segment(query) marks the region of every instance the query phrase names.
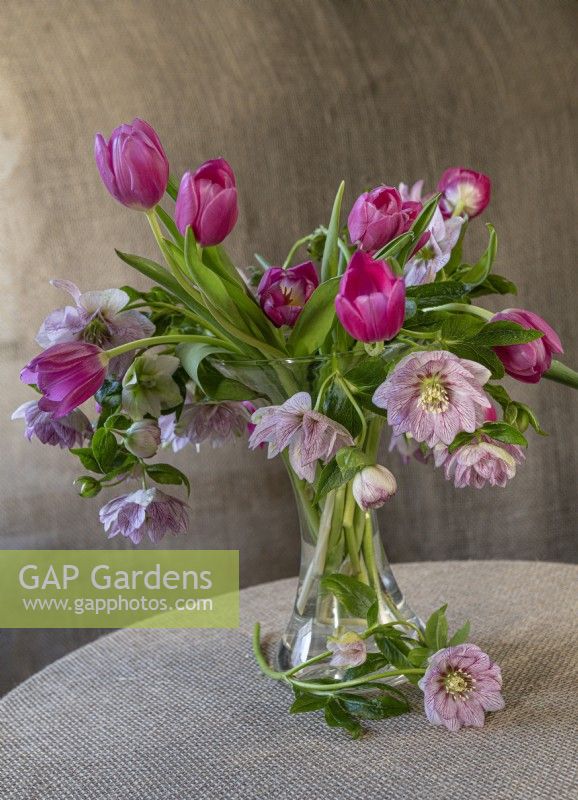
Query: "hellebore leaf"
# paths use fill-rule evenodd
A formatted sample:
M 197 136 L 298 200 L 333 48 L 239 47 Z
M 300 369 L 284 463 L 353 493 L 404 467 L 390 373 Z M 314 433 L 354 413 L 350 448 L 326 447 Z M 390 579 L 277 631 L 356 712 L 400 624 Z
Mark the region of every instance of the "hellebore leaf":
M 453 280 L 430 283 L 406 288 L 406 296 L 416 302 L 418 309 L 432 307 L 456 301 L 462 298 L 467 291 L 462 281 Z
M 317 695 L 307 692 L 295 689 L 295 699 L 289 710 L 289 714 L 295 714 L 311 712 L 323 709 L 331 698 L 329 696 Z
M 533 341 L 544 336 L 543 332 L 538 330 L 525 328 L 517 323 L 506 320 L 500 320 L 493 322 L 488 322 L 480 329 L 472 339 L 472 342 L 487 347 L 492 347 L 526 343 Z
M 337 599 L 352 616 L 365 619 L 369 608 L 376 600 L 375 592 L 371 587 L 352 577 L 339 574 L 332 574 L 322 579 L 321 584 L 323 589 L 328 592 L 334 594 Z
M 523 446 L 527 446 L 527 440 L 517 428 L 504 422 L 486 422 L 481 429 L 482 432 L 495 439 L 507 443 Z
M 449 646 L 455 646 L 467 642 L 470 632 L 470 624 L 469 620 L 464 623 L 464 625 L 455 632 L 449 641 Z
M 186 475 L 175 467 L 169 464 L 159 463 L 161 464 L 152 464 L 146 466 L 146 473 L 151 479 L 158 483 L 168 485 L 185 485 L 190 494 L 190 482 Z
M 324 710 L 326 723 L 331 727 L 339 727 L 343 728 L 349 732 L 353 739 L 357 739 L 362 735 L 363 731 L 361 726 L 357 720 L 347 710 L 338 698 L 333 698 L 327 704 Z
M 506 294 L 517 294 L 517 288 L 515 284 L 502 276 L 495 274 L 490 274 L 485 280 L 470 292 L 470 297 L 475 298 L 481 296 L 493 294 L 505 295 Z
M 431 615 L 426 624 L 424 635 L 426 643 L 431 650 L 435 652 L 446 647 L 447 647 L 448 631 L 448 625 L 445 613 L 447 609 L 447 604 L 445 604 Z
M 92 453 L 100 468 L 101 472 L 106 473 L 113 467 L 118 447 L 117 441 L 113 433 L 103 428 L 99 428 L 93 435 L 91 443 Z

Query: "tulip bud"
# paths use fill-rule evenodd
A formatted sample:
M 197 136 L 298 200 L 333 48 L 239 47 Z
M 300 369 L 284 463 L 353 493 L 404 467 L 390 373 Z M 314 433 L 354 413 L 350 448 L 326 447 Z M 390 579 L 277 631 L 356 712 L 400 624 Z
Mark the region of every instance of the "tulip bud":
M 490 201 L 491 185 L 490 179 L 484 174 L 463 168 L 450 168 L 445 171 L 439 181 L 437 188 L 442 194 L 439 207 L 444 217 L 466 215 L 470 218 L 477 216 L 484 210 Z
M 156 454 L 161 442 L 161 433 L 160 428 L 156 420 L 149 419 L 145 419 L 134 422 L 125 432 L 123 437 L 124 443 L 128 451 L 139 458 L 151 458 Z
M 175 207 L 175 220 L 180 233 L 185 236 L 187 227 L 191 227 L 198 242 L 203 246 L 213 246 L 223 241 L 233 229 L 238 217 L 237 194 L 235 176 L 231 167 L 223 158 L 206 161 L 194 173 L 186 171 L 181 180 Z
M 265 313 L 278 328 L 284 325 L 293 326 L 303 307 L 319 284 L 319 280 L 315 266 L 309 261 L 287 269 L 275 267 L 269 268 L 264 274 L 257 289 L 261 306 Z
M 374 259 L 358 250 L 353 256 L 341 280 L 338 294 L 335 301 L 336 313 L 342 325 L 348 333 L 356 339 L 368 343 L 392 339 L 401 329 L 405 313 L 405 285 L 403 279 L 395 277 L 385 262 Z
M 352 490 L 355 499 L 360 508 L 364 511 L 381 507 L 397 490 L 397 485 L 395 477 L 388 469 L 381 465 L 377 464 L 372 466 L 368 466 L 359 471 L 353 479 Z
M 142 120 L 135 118 L 131 124 L 124 124 L 116 128 L 107 143 L 101 133 L 96 135 L 94 151 L 96 163 L 104 185 L 112 196 L 125 206 L 139 210 L 150 210 L 161 200 L 167 187 L 169 172 L 169 163 L 157 134 L 151 126 Z
M 349 631 L 338 637 L 330 637 L 327 642 L 327 649 L 334 653 L 329 664 L 340 667 L 354 667 L 359 666 L 364 663 L 367 657 L 367 650 L 365 642 L 357 633 Z
M 351 241 L 355 243 L 364 251 L 373 252 L 383 247 L 395 237 L 407 231 L 417 216 L 422 207 L 421 202 L 409 201 L 403 201 L 398 190 L 393 187 L 380 186 L 368 192 L 364 193 L 358 197 L 352 208 L 348 218 L 348 227 Z
M 498 313 L 492 317 L 492 322 L 505 320 L 517 323 L 526 329 L 535 329 L 541 331 L 545 334 L 540 338 L 528 343 L 503 346 L 497 346 L 493 348 L 503 364 L 507 373 L 521 382 L 530 383 L 537 383 L 545 372 L 551 367 L 552 353 L 562 353 L 563 349 L 559 337 L 551 327 L 540 317 L 532 312 L 520 309 L 509 309 Z

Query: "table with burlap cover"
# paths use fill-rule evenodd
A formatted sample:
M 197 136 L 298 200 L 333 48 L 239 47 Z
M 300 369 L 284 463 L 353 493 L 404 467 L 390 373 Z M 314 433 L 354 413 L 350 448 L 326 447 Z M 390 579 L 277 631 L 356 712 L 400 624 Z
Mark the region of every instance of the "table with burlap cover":
M 0 797 L 4 800 L 234 800 L 326 800 L 399 800 L 548 798 L 578 798 L 576 594 L 578 567 L 570 565 L 518 562 L 439 562 L 396 566 L 396 576 L 417 612 L 423 616 L 448 601 L 450 624 L 472 619 L 472 638 L 502 666 L 507 710 L 488 716 L 484 729 L 464 729 L 457 734 L 430 725 L 422 711 L 420 690 L 409 689 L 416 712 L 367 726 L 367 734 L 359 741 L 326 727 L 319 713 L 289 717 L 290 690 L 258 673 L 251 651 L 250 635 L 253 622 L 259 619 L 270 636 L 279 634 L 291 606 L 296 581 L 287 579 L 242 591 L 242 621 L 239 630 L 125 630 L 108 635 L 53 664 L 8 694 L 0 703 Z

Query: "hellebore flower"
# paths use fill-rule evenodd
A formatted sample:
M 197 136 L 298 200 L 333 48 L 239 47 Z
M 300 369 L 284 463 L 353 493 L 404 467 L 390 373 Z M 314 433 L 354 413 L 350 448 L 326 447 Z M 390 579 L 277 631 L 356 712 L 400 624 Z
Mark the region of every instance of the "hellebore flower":
M 383 247 L 394 238 L 408 230 L 421 210 L 421 203 L 409 200 L 404 202 L 396 188 L 382 185 L 368 192 L 361 194 L 354 203 L 348 218 L 348 228 L 351 240 L 363 250 L 371 253 Z
M 563 352 L 561 341 L 553 329 L 540 317 L 532 312 L 521 309 L 509 309 L 498 313 L 492 317 L 492 322 L 505 320 L 517 323 L 526 329 L 534 329 L 542 331 L 544 335 L 540 338 L 528 343 L 504 346 L 498 346 L 493 348 L 502 362 L 507 373 L 521 382 L 530 383 L 537 383 L 545 372 L 550 368 L 553 353 L 559 354 Z
M 78 287 L 72 282 L 61 280 L 52 280 L 51 285 L 69 292 L 77 306 L 68 306 L 53 311 L 46 317 L 37 334 L 36 341 L 44 348 L 61 342 L 82 341 L 93 343 L 106 350 L 128 342 L 152 336 L 155 330 L 155 326 L 148 317 L 136 310 L 123 310 L 130 299 L 127 293 L 119 289 L 113 289 L 81 293 Z M 109 370 L 112 375 L 121 378 L 132 359 L 132 355 L 128 353 L 111 359 Z
M 433 449 L 436 466 L 443 466 L 446 479 L 453 480 L 456 488 L 462 488 L 469 486 L 480 489 L 487 485 L 505 487 L 506 483 L 515 476 L 517 466 L 525 460 L 524 450 L 520 446 L 501 442 L 483 434 L 479 440 L 475 440 L 463 445 L 450 454 L 445 446 L 439 444 Z
M 174 452 L 178 452 L 189 444 L 199 445 L 209 439 L 213 447 L 221 446 L 235 437 L 239 437 L 247 431 L 250 424 L 251 413 L 247 408 L 245 402 L 224 401 L 222 402 L 204 402 L 185 404 L 178 420 L 175 413 L 161 416 L 159 422 L 161 428 L 163 445 L 171 445 Z
M 144 121 L 136 118 L 129 124 L 122 124 L 113 131 L 108 143 L 100 133 L 96 135 L 94 150 L 95 159 L 102 181 L 109 192 L 114 198 L 127 207 L 139 210 L 149 210 L 159 203 L 166 189 L 169 175 L 169 163 L 158 136 L 153 128 Z
M 490 201 L 491 185 L 490 179 L 484 174 L 463 168 L 450 168 L 445 171 L 439 180 L 437 188 L 442 194 L 439 207 L 444 217 L 456 216 L 465 214 L 470 218 L 477 216 L 484 210 Z
M 156 455 L 158 449 L 161 443 L 161 431 L 157 420 L 145 419 L 134 422 L 123 434 L 123 439 L 126 449 L 134 455 L 140 458 L 150 458 Z
M 339 667 L 357 667 L 364 663 L 367 657 L 367 650 L 365 642 L 356 632 L 347 632 L 339 637 L 329 637 L 327 641 L 327 649 L 334 653 L 329 664 Z
M 337 317 L 347 332 L 356 339 L 367 343 L 392 339 L 402 327 L 405 313 L 405 285 L 403 279 L 395 277 L 385 262 L 373 259 L 365 253 L 357 251 L 353 256 L 341 280 L 338 294 L 335 301 Z
M 465 220 L 463 217 L 455 216 L 449 219 L 445 220 L 439 208 L 437 208 L 427 229 L 428 235 L 423 245 L 413 254 L 404 267 L 404 276 L 406 285 L 411 286 L 434 282 L 436 274 L 450 261 L 451 252 L 459 239 L 461 227 Z
M 42 411 L 50 412 L 55 420 L 64 417 L 96 393 L 105 381 L 107 370 L 108 359 L 105 352 L 96 345 L 82 342 L 73 342 L 53 345 L 37 356 L 21 371 L 20 378 L 23 383 L 36 385 L 43 396 L 38 402 L 38 408 Z
M 463 726 L 483 727 L 485 712 L 502 710 L 505 705 L 501 692 L 502 682 L 501 670 L 480 648 L 473 644 L 466 643 L 440 650 L 431 657 L 425 674 L 418 684 L 424 693 L 424 703 L 426 716 L 432 724 L 438 726 L 442 725 L 451 731 L 457 731 Z
M 136 491 L 113 499 L 100 509 L 99 516 L 109 539 L 119 535 L 129 538 L 137 546 L 147 534 L 151 542 L 156 544 L 167 534 L 177 535 L 185 533 L 187 529 L 187 504 L 155 487 Z
M 35 436 L 41 443 L 68 449 L 82 445 L 83 441 L 92 437 L 92 426 L 87 416 L 79 410 L 75 410 L 59 419 L 54 419 L 51 413 L 39 409 L 37 401 L 27 401 L 12 413 L 12 420 L 23 418 L 26 424 L 25 435 L 29 441 Z
M 376 464 L 371 466 L 366 466 L 355 475 L 352 485 L 352 492 L 357 503 L 363 511 L 379 508 L 397 492 L 397 482 L 392 472 L 382 465 Z
M 174 407 L 181 403 L 182 397 L 178 384 L 173 380 L 172 376 L 181 363 L 177 357 L 169 355 L 163 355 L 153 352 L 147 352 L 135 359 L 124 376 L 122 383 L 122 408 L 134 419 L 142 418 L 147 413 L 159 418 L 162 410 Z
M 303 307 L 319 284 L 319 280 L 315 266 L 310 261 L 285 269 L 273 267 L 266 270 L 262 277 L 257 290 L 261 307 L 270 320 L 278 327 L 285 325 L 293 327 Z
M 256 427 L 249 439 L 249 448 L 255 449 L 265 442 L 269 444 L 268 457 L 273 458 L 288 447 L 290 464 L 297 475 L 311 484 L 315 478 L 315 467 L 318 459 L 326 463 L 332 459 L 339 449 L 353 445 L 354 441 L 348 430 L 338 423 L 317 411 L 312 410 L 311 396 L 305 392 L 298 392 L 280 406 L 269 406 L 258 409 L 251 418 Z
M 460 431 L 474 432 L 483 419 L 483 413 L 491 404 L 482 387 L 489 379 L 491 372 L 476 362 L 459 358 L 448 351 L 422 351 L 405 356 L 374 393 L 373 400 L 376 406 L 387 409 L 389 422 L 395 435 L 410 433 L 417 442 L 425 442 L 430 448 L 439 443 L 449 445 Z
M 211 246 L 221 243 L 234 228 L 238 215 L 236 180 L 232 169 L 226 160 L 220 158 L 204 162 L 194 173 L 189 171 L 184 174 L 181 180 L 175 207 L 175 220 L 180 233 L 185 236 L 187 226 L 191 227 L 198 242 L 203 246 Z

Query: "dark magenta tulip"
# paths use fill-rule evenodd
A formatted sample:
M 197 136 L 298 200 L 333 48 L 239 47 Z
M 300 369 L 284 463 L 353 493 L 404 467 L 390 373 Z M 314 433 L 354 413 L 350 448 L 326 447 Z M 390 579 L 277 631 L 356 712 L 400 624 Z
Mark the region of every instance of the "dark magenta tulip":
M 395 187 L 380 186 L 368 192 L 364 193 L 358 197 L 352 208 L 348 218 L 348 227 L 351 241 L 359 246 L 362 250 L 372 253 L 383 247 L 391 240 L 409 229 L 422 207 L 421 202 L 411 201 L 403 201 L 399 192 Z
M 104 185 L 113 197 L 127 207 L 139 210 L 149 210 L 159 203 L 166 189 L 169 175 L 169 163 L 158 136 L 153 128 L 144 121 L 136 118 L 129 124 L 122 124 L 113 131 L 108 143 L 100 133 L 96 135 L 94 151 L 96 163 Z
M 375 259 L 358 250 L 353 256 L 341 280 L 339 291 L 335 303 L 337 316 L 345 330 L 356 339 L 368 343 L 392 339 L 399 331 L 403 323 L 405 311 L 405 285 L 403 279 L 395 277 L 386 263 Z
M 194 172 L 187 172 L 182 176 L 177 198 L 175 212 L 175 220 L 180 233 L 185 235 L 187 227 L 191 227 L 198 242 L 203 246 L 211 246 L 221 243 L 234 227 L 238 216 L 237 193 L 235 177 L 232 169 L 226 160 L 220 158 L 205 162 Z
M 262 309 L 272 322 L 278 327 L 284 325 L 293 326 L 297 319 L 303 307 L 319 284 L 319 280 L 315 266 L 309 261 L 287 269 L 272 266 L 264 273 L 257 290 Z
M 78 341 L 53 345 L 34 358 L 21 372 L 20 377 L 23 383 L 36 385 L 43 396 L 38 402 L 38 408 L 42 411 L 50 412 L 55 419 L 64 417 L 91 397 L 100 389 L 106 377 L 108 360 L 104 351 L 96 345 Z
M 484 210 L 490 201 L 491 187 L 490 179 L 484 174 L 460 167 L 447 169 L 443 174 L 438 183 L 437 190 L 443 194 L 438 205 L 444 217 L 466 215 L 470 218 L 477 216 Z
M 563 353 L 561 342 L 554 330 L 540 317 L 532 312 L 520 309 L 510 309 L 497 313 L 492 318 L 492 322 L 503 320 L 514 322 L 527 329 L 534 329 L 542 331 L 544 335 L 540 338 L 528 343 L 504 346 L 498 346 L 493 348 L 502 362 L 507 373 L 521 382 L 530 383 L 537 383 L 543 375 L 551 366 L 553 353 Z

